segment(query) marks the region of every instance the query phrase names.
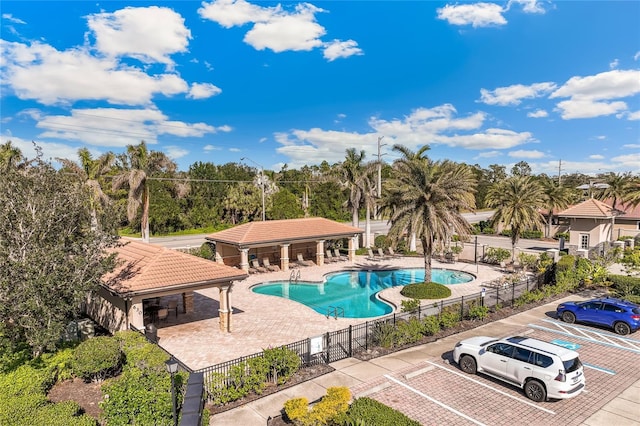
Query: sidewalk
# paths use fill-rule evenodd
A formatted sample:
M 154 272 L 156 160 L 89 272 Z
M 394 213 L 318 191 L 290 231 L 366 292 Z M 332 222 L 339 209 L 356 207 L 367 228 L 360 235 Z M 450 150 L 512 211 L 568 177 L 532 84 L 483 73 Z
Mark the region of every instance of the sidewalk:
M 353 390 L 383 375 L 422 363 L 429 359 L 438 358 L 452 349 L 457 341 L 476 335 L 504 336 L 511 334 L 544 316 L 546 312 L 553 311 L 560 301 L 580 299 L 574 295 L 560 300 L 523 312 L 502 320 L 486 324 L 474 329 L 444 338 L 432 343 L 418 346 L 368 361 L 361 361 L 354 358 L 350 358 L 331 364 L 335 371 L 331 373 L 258 400 L 235 409 L 211 417 L 210 424 L 215 426 L 238 425 L 266 425 L 268 418 L 280 415 L 285 401 L 292 398 L 304 396 L 311 402 L 326 395 L 326 389 L 333 386 L 346 386 Z M 581 424 L 585 426 L 595 426 L 614 423 L 618 426 L 640 426 L 640 380 L 630 387 L 622 391 L 619 395 Z

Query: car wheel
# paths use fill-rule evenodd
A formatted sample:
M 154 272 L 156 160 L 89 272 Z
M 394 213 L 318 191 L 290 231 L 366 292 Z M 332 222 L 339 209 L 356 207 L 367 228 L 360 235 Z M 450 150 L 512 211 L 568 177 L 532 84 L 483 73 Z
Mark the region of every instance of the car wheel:
M 459 364 L 461 369 L 465 372 L 471 374 L 475 374 L 477 370 L 477 365 L 475 359 L 471 356 L 467 355 L 463 355 L 461 356 Z
M 622 335 L 626 335 L 630 334 L 631 330 L 629 325 L 623 322 L 616 322 L 614 325 L 614 331 L 618 334 Z
M 536 402 L 542 402 L 546 400 L 546 390 L 543 384 L 536 380 L 529 380 L 525 385 L 524 390 L 527 397 L 532 400 Z
M 562 319 L 564 322 L 571 323 L 569 324 L 575 323 L 576 319 L 576 315 L 569 311 L 566 311 L 562 313 Z

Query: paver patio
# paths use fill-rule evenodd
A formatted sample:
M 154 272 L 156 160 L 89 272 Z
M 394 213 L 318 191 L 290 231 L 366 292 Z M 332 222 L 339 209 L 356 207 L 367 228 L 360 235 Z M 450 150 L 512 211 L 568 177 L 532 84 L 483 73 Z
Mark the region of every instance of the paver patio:
M 265 348 L 279 346 L 365 322 L 372 319 L 329 318 L 297 302 L 278 297 L 255 294 L 250 289 L 254 284 L 272 281 L 289 281 L 290 272 L 271 272 L 252 275 L 242 281 L 235 283 L 231 294 L 231 303 L 233 310 L 230 333 L 220 332 L 218 325 L 218 292 L 214 290 L 197 291 L 194 297 L 196 312 L 189 314 L 180 313 L 176 319 L 172 313 L 167 321 L 158 327 L 159 344 L 192 369 L 199 369 L 244 356 L 260 352 Z M 357 256 L 356 263 L 343 262 L 300 268 L 300 281 L 321 281 L 325 275 L 331 272 L 354 270 L 374 270 L 380 268 L 420 268 L 424 266 L 423 257 L 404 257 L 386 260 L 370 261 L 364 256 Z M 468 283 L 451 285 L 452 298 L 480 292 L 484 283 L 503 275 L 495 267 L 458 262 L 454 263 L 442 263 L 434 261 L 432 267 L 460 270 L 475 275 L 476 279 Z M 383 290 L 379 295 L 399 308 L 401 299 L 400 286 Z

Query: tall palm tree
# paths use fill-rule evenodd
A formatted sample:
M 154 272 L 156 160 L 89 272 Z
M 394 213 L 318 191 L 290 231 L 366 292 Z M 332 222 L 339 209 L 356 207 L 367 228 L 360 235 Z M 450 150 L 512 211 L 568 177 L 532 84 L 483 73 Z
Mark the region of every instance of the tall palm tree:
M 374 187 L 376 186 L 374 182 L 377 171 L 376 162 L 364 163 L 365 153 L 363 149 L 359 154 L 354 148 L 346 149 L 346 159 L 333 170 L 332 179 L 337 182 L 344 188 L 348 190 L 349 194 L 346 204 L 352 214 L 352 226 L 357 227 L 359 223 L 359 212 L 363 204 L 368 207 L 366 220 L 367 222 L 366 227 L 370 227 L 370 213 Z
M 603 201 L 610 198 L 612 201 L 612 206 L 615 210 L 618 201 L 623 201 L 630 189 L 632 178 L 629 173 L 622 174 L 610 173 L 606 176 L 605 182 L 608 186 L 599 193 L 599 200 Z
M 569 206 L 572 197 L 571 190 L 558 184 L 553 179 L 544 179 L 542 182 L 545 201 L 545 206 L 548 211 L 547 222 L 545 229 L 545 236 L 550 238 L 550 232 L 552 223 L 552 219 L 554 210 L 564 210 Z
M 158 173 L 171 173 L 175 171 L 177 167 L 175 163 L 167 156 L 163 152 L 155 151 L 149 151 L 145 142 L 143 141 L 137 145 L 128 145 L 126 154 L 119 157 L 121 164 L 122 172 L 116 175 L 113 180 L 113 189 L 116 190 L 127 186 L 129 189 L 127 208 L 127 215 L 130 222 L 134 220 L 140 207 L 142 206 L 141 229 L 142 241 L 148 243 L 149 241 L 149 188 L 147 180 L 151 175 Z
M 467 235 L 471 227 L 460 212 L 475 209 L 475 200 L 474 193 L 477 183 L 474 175 L 468 166 L 448 161 L 434 162 L 423 154 L 430 148 L 426 145 L 415 153 L 402 145 L 394 145 L 393 150 L 402 153 L 403 157 L 393 163 L 392 177 L 385 183 L 383 194 L 382 206 L 384 213 L 388 215 L 390 224 L 389 236 L 396 241 L 406 233 L 413 235 L 421 242 L 424 257 L 425 273 L 425 281 L 431 281 L 432 273 L 432 255 L 436 249 L 443 248 L 454 232 L 462 236 Z
M 13 146 L 12 141 L 8 141 L 5 143 L 0 145 L 0 170 L 5 171 L 18 166 L 20 162 L 24 160 L 21 150 L 17 147 Z
M 63 166 L 68 171 L 77 176 L 90 191 L 89 200 L 91 215 L 91 226 L 93 230 L 98 229 L 98 211 L 100 207 L 107 205 L 110 201 L 109 197 L 102 190 L 99 180 L 109 172 L 113 166 L 115 160 L 115 156 L 112 152 L 108 152 L 95 159 L 87 148 L 80 148 L 78 151 L 79 163 L 63 158 L 56 158 Z
M 627 192 L 624 197 L 624 202 L 629 203 L 629 205 L 635 207 L 640 204 L 640 177 L 631 178 L 631 180 Z
M 545 206 L 546 200 L 542 185 L 534 178 L 530 176 L 513 176 L 507 179 L 497 183 L 489 190 L 486 200 L 487 207 L 496 209 L 491 221 L 495 224 L 501 223 L 509 227 L 511 231 L 512 255 L 512 261 L 515 254 L 515 248 L 523 231 L 528 229 L 541 228 L 545 221 L 539 210 Z

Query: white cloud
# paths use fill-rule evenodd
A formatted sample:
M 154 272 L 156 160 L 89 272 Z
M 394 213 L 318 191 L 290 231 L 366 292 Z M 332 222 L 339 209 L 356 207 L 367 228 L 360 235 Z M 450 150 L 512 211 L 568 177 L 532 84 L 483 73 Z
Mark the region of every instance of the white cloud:
M 543 152 L 535 150 L 515 150 L 517 151 L 512 151 L 508 153 L 509 157 L 517 158 L 534 159 L 542 158 L 546 155 Z
M 20 19 L 15 17 L 11 14 L 5 14 L 7 13 L 3 14 L 2 15 L 2 19 L 4 19 L 10 21 L 11 23 L 18 24 L 26 24 L 26 22 Z
M 599 135 L 595 137 L 597 138 L 595 139 L 602 140 L 606 140 L 607 137 L 604 135 Z
M 77 158 L 77 154 L 78 148 L 66 144 L 58 143 L 44 142 L 39 140 L 35 142 L 42 150 L 43 160 L 55 162 L 54 158 L 64 158 L 73 159 Z M 33 141 L 4 135 L 0 135 L 0 143 L 3 144 L 11 140 L 13 146 L 19 148 L 25 158 L 32 159 L 36 157 Z
M 399 119 L 386 120 L 378 117 L 372 117 L 368 123 L 373 131 L 367 133 L 345 132 L 313 128 L 309 130 L 296 129 L 286 133 L 277 133 L 273 136 L 280 145 L 277 152 L 290 158 L 290 167 L 298 167 L 309 163 L 310 159 L 321 159 L 333 163 L 343 160 L 345 150 L 349 148 L 366 151 L 369 158 L 373 158 L 377 153 L 376 139 L 380 135 L 384 135 L 387 151 L 395 144 L 402 144 L 414 150 L 427 143 L 433 145 L 443 145 L 478 150 L 497 149 L 508 149 L 534 140 L 529 132 L 516 132 L 498 128 L 481 129 L 486 117 L 484 113 L 477 113 L 458 118 L 456 109 L 450 103 L 432 108 L 419 108 L 412 111 L 409 115 Z
M 210 144 L 203 146 L 203 150 L 207 152 L 214 151 L 219 151 L 223 149 L 220 147 L 215 146 Z
M 499 105 L 503 106 L 510 105 L 517 105 L 521 103 L 522 99 L 529 98 L 529 99 L 542 96 L 555 89 L 556 85 L 551 82 L 545 82 L 543 83 L 536 83 L 529 86 L 518 84 L 510 86 L 498 88 L 492 91 L 485 89 L 481 89 L 481 102 L 491 105 Z
M 73 109 L 70 116 L 44 116 L 38 120 L 37 128 L 45 130 L 38 137 L 76 141 L 95 146 L 122 147 L 131 144 L 136 144 L 143 140 L 150 144 L 156 144 L 158 136 L 165 134 L 181 137 L 200 137 L 220 131 L 226 131 L 225 125 L 219 128 L 203 123 L 187 123 L 167 120 L 166 116 L 157 109 L 122 109 L 101 108 L 97 109 Z
M 274 7 L 263 7 L 249 3 L 243 0 L 216 0 L 209 3 L 202 3 L 202 7 L 198 11 L 201 17 L 218 23 L 226 28 L 248 24 L 253 24 L 244 37 L 243 41 L 258 50 L 269 49 L 277 53 L 285 51 L 309 51 L 319 47 L 325 46 L 324 57 L 331 61 L 341 57 L 346 57 L 362 53 L 361 49 L 357 48 L 357 43 L 352 40 L 344 41 L 336 41 L 326 44 L 322 42 L 321 37 L 326 33 L 325 28 L 316 22 L 316 14 L 325 11 L 309 3 L 298 3 L 292 12 L 286 11 L 280 4 Z
M 640 59 L 640 51 L 638 51 L 633 57 L 634 60 L 636 61 Z
M 190 31 L 185 27 L 183 17 L 169 8 L 153 6 L 149 7 L 127 7 L 112 13 L 100 13 L 88 16 L 88 25 L 95 35 L 95 47 L 101 52 L 108 56 L 129 56 L 146 63 L 162 63 L 172 66 L 173 62 L 170 58 L 171 54 L 187 51 L 188 42 L 191 37 Z
M 483 152 L 474 157 L 475 159 L 482 158 L 492 158 L 497 157 L 502 155 L 502 153 L 503 152 L 494 150 L 492 151 Z
M 232 152 L 241 152 L 242 150 L 238 148 L 229 148 L 229 151 Z
M 589 158 L 595 160 L 601 160 L 605 158 L 603 155 L 597 154 L 592 154 L 594 155 L 590 155 Z
M 209 83 L 193 83 L 188 93 L 187 97 L 193 99 L 204 99 L 212 97 L 222 93 L 221 89 L 214 85 Z
M 530 111 L 527 115 L 527 117 L 534 118 L 543 118 L 548 116 L 548 112 L 544 110 L 538 109 L 538 110 L 531 112 Z
M 615 157 L 611 158 L 611 162 L 618 164 L 614 164 L 618 169 L 633 170 L 637 171 L 639 169 L 640 161 L 640 152 L 635 152 L 637 153 L 628 154 Z
M 586 77 L 573 77 L 551 94 L 550 98 L 568 97 L 571 99 L 557 103 L 557 110 L 560 111 L 563 119 L 588 118 L 619 113 L 627 110 L 627 104 L 622 101 L 611 101 L 616 99 L 634 96 L 640 92 L 640 70 L 614 70 Z
M 474 28 L 501 25 L 508 23 L 502 14 L 504 11 L 502 7 L 493 3 L 486 3 L 480 2 L 480 3 L 456 5 L 446 5 L 445 7 L 437 9 L 438 19 L 445 20 L 452 25 L 472 25 Z
M 187 91 L 187 83 L 175 74 L 163 74 L 151 76 L 138 69 L 124 66 L 113 59 L 92 57 L 88 51 L 80 48 L 59 51 L 48 45 L 35 42 L 29 45 L 18 43 L 0 42 L 0 48 L 4 62 L 3 82 L 12 88 L 16 95 L 23 100 L 32 99 L 46 105 L 51 105 L 84 100 L 104 100 L 112 104 L 129 105 L 141 105 L 150 103 L 152 96 L 159 94 L 170 96 Z
M 522 5 L 522 8 L 525 13 L 533 13 L 542 14 L 547 13 L 543 6 L 541 2 L 537 0 L 509 0 L 507 7 L 508 11 L 513 3 Z
M 640 109 L 639 111 L 631 112 L 629 112 L 628 117 L 629 120 L 640 120 Z
M 330 62 L 336 59 L 341 58 L 346 58 L 355 55 L 362 55 L 363 53 L 362 49 L 358 48 L 358 43 L 352 40 L 344 41 L 334 40 L 329 43 L 325 43 L 325 47 L 323 55 Z
M 618 68 L 619 64 L 619 60 L 618 59 L 614 59 L 609 65 L 610 70 L 611 69 L 615 69 Z
M 164 146 L 163 150 L 167 155 L 168 157 L 174 160 L 181 158 L 189 154 L 189 151 L 178 146 Z
M 640 149 L 640 144 L 624 144 L 622 147 L 624 148 L 635 149 Z

